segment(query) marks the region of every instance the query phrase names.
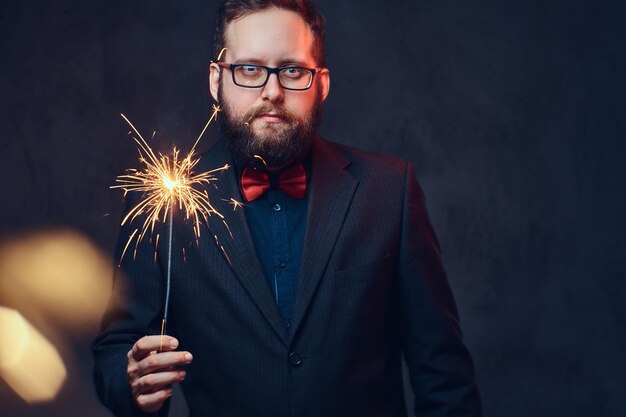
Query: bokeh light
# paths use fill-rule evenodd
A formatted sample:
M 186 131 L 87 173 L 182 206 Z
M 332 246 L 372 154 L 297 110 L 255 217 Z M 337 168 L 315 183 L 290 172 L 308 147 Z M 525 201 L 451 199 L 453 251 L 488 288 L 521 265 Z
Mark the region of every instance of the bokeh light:
M 0 306 L 0 375 L 11 388 L 23 399 L 29 403 L 39 403 L 54 399 L 63 384 L 67 375 L 67 371 L 59 354 L 53 345 L 18 312 L 12 309 Z
M 94 328 L 100 318 L 110 296 L 112 265 L 88 239 L 73 231 L 63 230 L 26 235 L 11 239 L 0 245 L 0 304 L 14 308 L 30 319 L 37 318 L 36 324 L 67 326 L 77 330 Z

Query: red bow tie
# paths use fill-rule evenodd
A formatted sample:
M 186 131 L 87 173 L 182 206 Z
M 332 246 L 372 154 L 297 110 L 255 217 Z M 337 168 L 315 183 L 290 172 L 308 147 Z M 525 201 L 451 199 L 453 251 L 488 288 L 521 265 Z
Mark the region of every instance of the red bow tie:
M 289 196 L 300 199 L 304 198 L 306 191 L 306 184 L 307 174 L 303 164 L 299 164 L 286 170 L 279 174 L 277 184 L 280 190 Z M 270 187 L 270 180 L 269 176 L 266 172 L 257 170 L 252 168 L 246 167 L 243 172 L 241 178 L 241 187 L 242 193 L 246 201 L 252 201 L 262 196 Z

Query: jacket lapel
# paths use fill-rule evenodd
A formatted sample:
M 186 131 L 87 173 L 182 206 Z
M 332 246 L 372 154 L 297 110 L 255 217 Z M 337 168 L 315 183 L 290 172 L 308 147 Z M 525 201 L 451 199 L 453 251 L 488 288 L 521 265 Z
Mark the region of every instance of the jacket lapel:
M 204 155 L 198 165 L 198 171 L 211 170 L 229 164 L 230 168 L 223 172 L 217 174 L 219 180 L 206 188 L 211 202 L 215 208 L 223 217 L 215 215 L 210 216 L 207 223 L 211 236 L 240 282 L 282 342 L 287 346 L 288 336 L 278 309 L 263 273 L 263 269 L 257 256 L 242 206 L 234 209 L 231 198 L 242 202 L 235 170 L 226 142 L 222 140 L 215 145 L 209 152 Z
M 351 163 L 334 148 L 318 137 L 314 140 L 312 150 L 311 194 L 309 202 L 300 276 L 298 282 L 292 318 L 291 335 L 295 334 L 304 316 L 327 265 L 356 189 L 359 182 L 344 169 Z

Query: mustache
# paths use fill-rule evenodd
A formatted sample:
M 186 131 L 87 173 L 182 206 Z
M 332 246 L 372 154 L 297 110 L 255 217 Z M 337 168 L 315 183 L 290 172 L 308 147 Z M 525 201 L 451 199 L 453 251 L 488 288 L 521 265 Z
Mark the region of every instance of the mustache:
M 267 113 L 272 113 L 290 123 L 293 123 L 297 118 L 290 112 L 283 108 L 277 107 L 270 104 L 265 104 L 251 110 L 244 115 L 243 120 L 245 124 L 249 124 L 254 119 L 263 115 Z

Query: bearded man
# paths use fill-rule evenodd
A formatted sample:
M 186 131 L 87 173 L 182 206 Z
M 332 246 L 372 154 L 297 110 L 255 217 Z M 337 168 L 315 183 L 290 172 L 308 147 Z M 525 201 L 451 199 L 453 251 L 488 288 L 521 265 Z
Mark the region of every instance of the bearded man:
M 147 239 L 139 245 L 135 259 L 126 258 L 116 279 L 116 295 L 104 320 L 103 332 L 93 344 L 96 362 L 95 379 L 100 398 L 117 416 L 141 416 L 156 412 L 165 414 L 174 383 L 181 383 L 192 416 L 272 417 L 407 416 L 402 379 L 402 356 L 406 359 L 415 401 L 414 416 L 480 416 L 481 408 L 471 357 L 463 342 L 455 305 L 441 262 L 438 243 L 426 213 L 423 195 L 409 163 L 328 142 L 317 135 L 321 106 L 329 94 L 330 76 L 325 62 L 323 19 L 308 0 L 224 0 L 219 10 L 215 41 L 216 61 L 210 64 L 209 87 L 212 96 L 223 109 L 220 128 L 223 138 L 203 156 L 198 169 L 207 170 L 227 164 L 234 166 L 221 177 L 218 187 L 207 187 L 208 196 L 225 218 L 210 217 L 197 245 L 191 229 L 181 221 L 174 226 L 174 241 L 187 250 L 172 257 L 171 336 L 158 337 L 162 314 L 164 255 Z M 119 254 L 132 229 L 121 230 Z M 235 210 L 227 203 L 233 199 L 245 202 L 243 207 Z

